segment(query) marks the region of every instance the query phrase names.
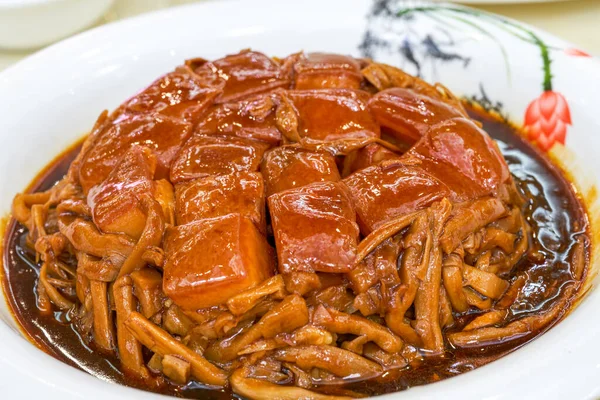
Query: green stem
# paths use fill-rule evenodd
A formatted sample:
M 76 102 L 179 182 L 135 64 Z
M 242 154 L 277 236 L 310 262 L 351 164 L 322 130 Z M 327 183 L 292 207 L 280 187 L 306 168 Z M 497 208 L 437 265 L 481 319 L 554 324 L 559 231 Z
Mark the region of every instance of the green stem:
M 466 9 L 454 7 L 432 6 L 426 7 L 417 7 L 400 11 L 397 16 L 407 15 L 412 12 L 421 12 L 445 10 L 461 14 L 488 18 L 492 22 L 500 22 L 515 29 L 519 30 L 531 38 L 531 41 L 506 27 L 502 28 L 507 32 L 520 39 L 536 45 L 539 48 L 542 60 L 544 76 L 543 83 L 543 90 L 548 91 L 552 90 L 552 86 L 551 61 L 549 53 L 549 48 L 545 42 L 537 35 L 532 31 L 507 19 L 491 14 L 470 9 Z
M 551 61 L 547 45 L 536 35 L 532 32 L 523 28 L 523 30 L 527 32 L 535 42 L 538 46 L 540 50 L 543 63 L 544 78 L 543 83 L 543 91 L 552 91 L 552 86 Z

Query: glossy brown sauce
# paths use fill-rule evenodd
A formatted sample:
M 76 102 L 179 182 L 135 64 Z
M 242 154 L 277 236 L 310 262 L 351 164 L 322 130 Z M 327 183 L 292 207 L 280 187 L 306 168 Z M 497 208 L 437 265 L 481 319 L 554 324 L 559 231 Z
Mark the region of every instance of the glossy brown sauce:
M 539 244 L 539 253 L 545 257 L 525 257 L 511 273 L 511 280 L 517 273 L 526 273 L 528 278 L 519 300 L 510 308 L 512 318 L 518 318 L 544 310 L 551 306 L 564 286 L 572 282 L 569 261 L 571 247 L 576 241 L 572 238 L 588 229 L 586 214 L 571 185 L 557 168 L 526 142 L 508 125 L 482 113 L 471 110 L 471 116 L 483 122 L 484 128 L 498 143 L 518 186 L 528 201 L 524 213 L 533 229 L 534 238 Z M 36 285 L 39 268 L 35 261 L 35 252 L 25 245 L 26 230 L 12 219 L 6 229 L 5 243 L 3 287 L 15 317 L 36 345 L 57 359 L 107 381 L 142 388 L 142 384 L 123 374 L 119 369 L 119 362 L 115 356 L 101 353 L 83 341 L 71 323 L 69 313 L 56 312 L 51 315 L 41 315 L 36 307 Z M 421 366 L 386 374 L 375 382 L 367 381 L 347 385 L 347 388 L 367 394 L 378 394 L 392 392 L 436 381 L 465 372 L 492 361 L 520 347 L 542 332 L 537 332 L 509 345 L 495 345 L 482 350 L 448 350 L 444 356 L 427 359 Z M 60 157 L 39 176 L 30 187 L 30 191 L 46 190 L 63 177 L 72 161 L 80 150 L 80 146 L 75 146 Z M 180 397 L 213 399 L 232 398 L 229 390 L 206 390 L 201 384 L 191 383 L 183 387 L 174 385 L 163 387 L 159 392 Z M 451 330 L 460 330 L 479 313 L 475 312 L 459 320 Z

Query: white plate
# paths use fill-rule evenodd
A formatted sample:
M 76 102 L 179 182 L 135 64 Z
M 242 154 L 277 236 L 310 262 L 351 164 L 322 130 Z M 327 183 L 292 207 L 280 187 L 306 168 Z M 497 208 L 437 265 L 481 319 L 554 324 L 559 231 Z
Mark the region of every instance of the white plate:
M 570 48 L 569 44 L 527 26 L 476 11 L 443 4 L 409 3 L 414 9 L 402 11 L 403 1 L 337 0 L 305 0 L 301 2 L 258 0 L 207 3 L 166 10 L 95 29 L 46 49 L 0 74 L 0 189 L 0 212 L 8 213 L 13 195 L 22 189 L 52 158 L 90 129 L 101 109 L 112 108 L 160 75 L 190 57 L 217 58 L 250 46 L 271 55 L 283 55 L 302 49 L 367 55 L 417 73 L 432 81 L 439 80 L 460 95 L 482 99 L 515 122 L 521 124 L 528 105 L 542 94 L 544 84 L 540 42 L 548 46 L 553 90 L 567 100 L 572 123 L 566 127 L 566 146 L 553 142 L 547 132 L 541 132 L 552 153 L 576 176 L 579 189 L 585 197 L 598 182 L 600 137 L 600 113 L 597 106 L 600 89 L 600 62 Z M 556 399 L 583 399 L 600 397 L 600 322 L 596 317 L 600 304 L 600 291 L 593 290 L 563 322 L 520 350 L 486 366 L 454 378 L 392 395 L 404 399 L 430 398 L 495 399 L 535 398 Z M 86 399 L 123 399 L 152 398 L 150 394 L 106 383 L 52 359 L 22 339 L 3 301 L 0 308 L 0 390 L 3 398 Z M 596 203 L 590 205 L 594 238 L 598 238 L 598 211 Z M 598 265 L 598 253 L 594 245 L 594 271 Z
M 98 20 L 113 4 L 114 0 L 88 0 L 84 1 L 76 0 L 0 0 L 0 48 L 7 49 L 31 49 L 52 43 L 87 27 Z

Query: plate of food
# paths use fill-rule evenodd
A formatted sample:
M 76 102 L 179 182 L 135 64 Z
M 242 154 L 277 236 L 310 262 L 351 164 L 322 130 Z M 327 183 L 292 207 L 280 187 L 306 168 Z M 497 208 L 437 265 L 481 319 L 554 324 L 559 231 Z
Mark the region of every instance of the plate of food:
M 593 316 L 600 303 L 597 280 L 600 225 L 597 199 L 600 116 L 595 106 L 600 84 L 600 62 L 578 48 L 536 29 L 499 16 L 445 3 L 358 0 L 306 1 L 302 5 L 262 0 L 212 2 L 165 10 L 94 29 L 39 52 L 0 74 L 1 146 L 0 210 L 4 213 L 0 358 L 2 390 L 11 398 L 155 398 L 342 399 L 378 396 L 385 398 L 598 398 L 599 324 Z

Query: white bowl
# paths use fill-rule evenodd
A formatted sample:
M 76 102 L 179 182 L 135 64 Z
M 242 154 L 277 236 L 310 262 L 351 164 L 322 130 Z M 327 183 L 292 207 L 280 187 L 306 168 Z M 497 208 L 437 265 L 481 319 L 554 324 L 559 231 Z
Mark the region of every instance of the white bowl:
M 114 0 L 0 0 L 0 48 L 11 49 L 28 49 L 40 47 L 57 41 L 93 24 L 104 14 L 114 2 Z
M 358 54 L 367 49 L 376 59 L 403 67 L 414 74 L 416 66 L 397 50 L 408 43 L 424 77 L 432 81 L 440 81 L 462 96 L 483 98 L 516 123 L 521 124 L 528 104 L 542 94 L 542 64 L 539 44 L 532 40 L 534 36 L 549 46 L 553 90 L 564 96 L 571 110 L 572 125 L 568 126 L 565 146 L 555 143 L 549 152 L 576 178 L 576 186 L 588 203 L 593 234 L 592 278 L 588 282 L 589 293 L 560 324 L 516 352 L 469 373 L 388 396 L 401 399 L 455 398 L 468 399 L 513 399 L 518 398 L 583 399 L 600 397 L 600 320 L 596 317 L 600 304 L 600 293 L 597 289 L 599 221 L 598 205 L 593 194 L 599 183 L 600 113 L 597 106 L 600 89 L 600 63 L 558 39 L 525 25 L 449 5 L 410 2 L 411 6 L 427 7 L 407 13 L 398 12 L 404 2 L 394 0 L 374 14 L 371 0 L 306 0 L 299 2 L 260 0 L 237 0 L 206 3 L 162 11 L 95 29 L 44 50 L 0 74 L 0 206 L 0 212 L 9 213 L 11 200 L 55 156 L 90 129 L 101 110 L 113 108 L 161 74 L 193 56 L 215 58 L 249 47 L 274 55 L 284 55 L 300 49 Z M 0 301 L 0 386 L 3 398 L 30 398 L 43 396 L 45 400 L 72 398 L 142 399 L 153 395 L 101 381 L 59 362 L 34 347 L 21 336 L 5 304 Z M 438 51 L 433 51 L 427 37 L 436 42 Z M 365 37 L 376 38 L 361 46 Z M 376 46 L 384 41 L 390 46 Z

